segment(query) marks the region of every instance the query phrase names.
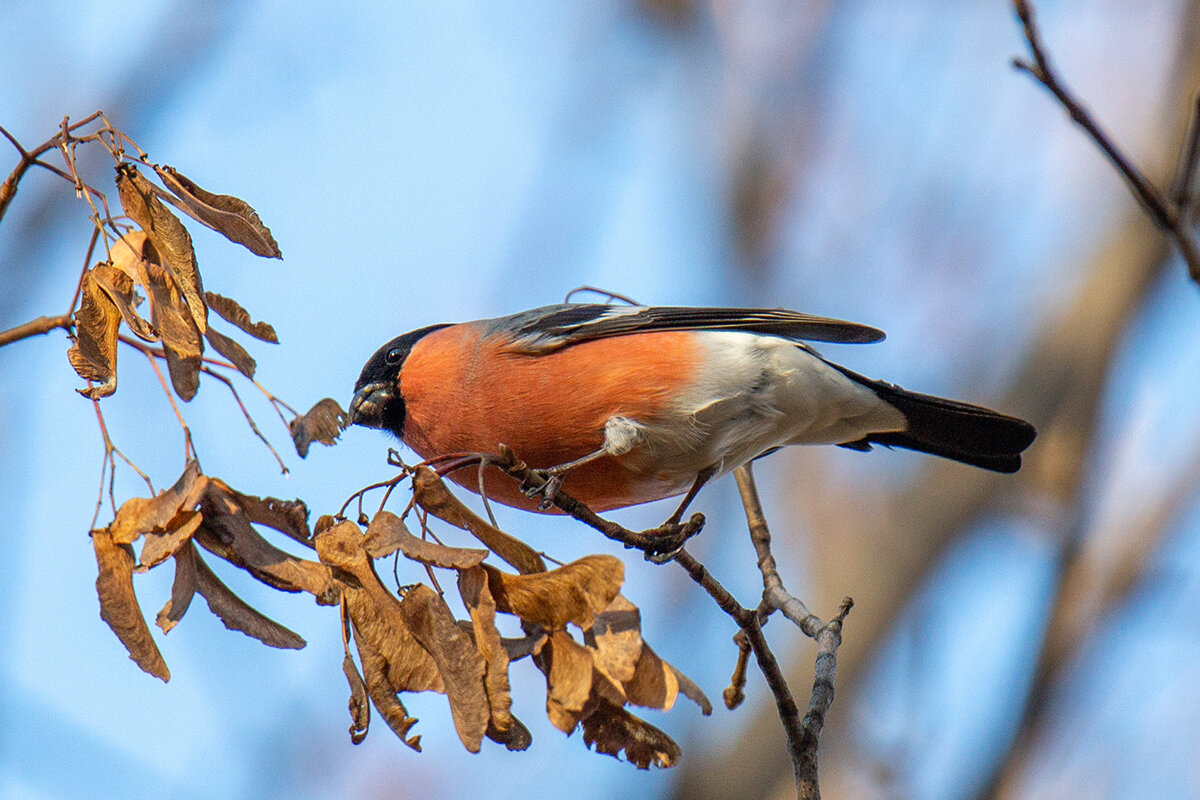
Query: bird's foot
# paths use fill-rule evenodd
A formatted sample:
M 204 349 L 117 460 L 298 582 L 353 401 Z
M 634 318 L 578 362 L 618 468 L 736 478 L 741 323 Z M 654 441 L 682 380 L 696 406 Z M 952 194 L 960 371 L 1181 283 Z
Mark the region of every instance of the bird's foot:
M 668 521 L 656 528 L 643 531 L 642 536 L 649 538 L 646 544 L 627 544 L 627 547 L 637 547 L 642 550 L 647 561 L 658 564 L 662 564 L 674 559 L 690 539 L 703 529 L 705 522 L 704 514 L 696 513 L 685 523 Z
M 529 476 L 522 484 L 520 488 L 525 496 L 530 499 L 540 498 L 538 505 L 539 511 L 548 511 L 554 507 L 554 501 L 563 483 L 563 475 L 552 470 L 531 470 Z

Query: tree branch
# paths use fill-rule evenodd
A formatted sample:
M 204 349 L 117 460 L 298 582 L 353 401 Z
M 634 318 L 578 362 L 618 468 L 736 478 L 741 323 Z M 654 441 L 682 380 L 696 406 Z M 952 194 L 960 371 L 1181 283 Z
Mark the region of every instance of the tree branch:
M 560 510 L 630 548 L 642 549 L 647 559 L 658 563 L 673 560 L 733 619 L 740 629 L 738 666 L 731 686 L 724 696 L 730 709 L 740 703 L 747 649 L 753 654 L 775 699 L 778 715 L 784 727 L 799 800 L 820 800 L 817 768 L 819 739 L 825 717 L 833 701 L 836 672 L 836 651 L 841 643 L 841 627 L 854 602 L 844 598 L 835 617 L 827 624 L 810 612 L 799 599 L 786 592 L 770 547 L 770 534 L 749 464 L 734 470 L 764 585 L 763 598 L 757 608 L 745 608 L 686 547 L 686 541 L 703 529 L 704 516 L 696 513 L 686 524 L 668 523 L 652 530 L 633 532 L 594 513 L 590 508 L 560 490 L 550 495 L 550 502 Z M 764 635 L 761 627 L 774 611 L 780 611 L 818 644 L 812 691 L 807 711 L 802 717 L 783 671 Z M 506 445 L 499 446 L 500 456 L 489 461 L 528 488 L 542 489 L 547 481 L 540 473 L 527 467 Z
M 1168 233 L 1175 242 L 1187 265 L 1192 280 L 1200 285 L 1200 247 L 1188 223 L 1191 197 L 1191 186 L 1195 179 L 1200 154 L 1199 105 L 1181 155 L 1171 199 L 1167 199 L 1159 190 L 1101 128 L 1096 120 L 1065 86 L 1050 64 L 1035 18 L 1035 12 L 1029 0 L 1013 0 L 1015 12 L 1020 22 L 1033 59 L 1033 63 L 1019 58 L 1013 60 L 1013 67 L 1028 74 L 1053 94 L 1075 123 L 1084 129 L 1125 180 L 1134 196 L 1156 225 Z
M 0 331 L 0 348 L 17 341 L 34 336 L 46 334 L 57 329 L 71 330 L 73 326 L 72 315 L 61 315 L 57 316 L 43 316 L 12 328 L 4 331 Z

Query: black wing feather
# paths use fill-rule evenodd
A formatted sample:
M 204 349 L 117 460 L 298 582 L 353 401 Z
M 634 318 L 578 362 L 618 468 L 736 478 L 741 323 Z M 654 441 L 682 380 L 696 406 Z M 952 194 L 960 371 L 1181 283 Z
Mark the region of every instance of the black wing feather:
M 650 307 L 592 304 L 566 304 L 535 309 L 493 321 L 495 329 L 509 331 L 514 339 L 509 349 L 532 354 L 540 354 L 583 341 L 636 333 L 678 330 L 734 330 L 775 336 L 795 340 L 847 343 L 868 343 L 882 340 L 885 333 L 869 326 L 782 309 L 715 308 L 695 307 Z

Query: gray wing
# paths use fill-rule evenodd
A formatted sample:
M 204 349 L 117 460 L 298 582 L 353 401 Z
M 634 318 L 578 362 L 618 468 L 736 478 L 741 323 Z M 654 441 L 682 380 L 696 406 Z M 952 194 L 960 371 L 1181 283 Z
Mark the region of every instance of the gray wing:
M 881 330 L 860 324 L 781 309 L 662 307 L 590 304 L 563 304 L 539 308 L 491 321 L 491 329 L 497 332 L 504 329 L 512 338 L 509 350 L 530 354 L 541 354 L 583 341 L 637 333 L 679 330 L 718 330 L 741 331 L 797 340 L 843 343 L 870 343 L 882 340 L 885 335 Z

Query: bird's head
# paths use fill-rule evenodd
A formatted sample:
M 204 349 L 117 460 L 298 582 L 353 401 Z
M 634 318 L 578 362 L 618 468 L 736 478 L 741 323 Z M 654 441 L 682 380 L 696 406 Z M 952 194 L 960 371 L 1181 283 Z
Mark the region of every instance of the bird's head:
M 416 342 L 426 335 L 447 325 L 434 325 L 399 336 L 378 349 L 365 364 L 355 385 L 355 393 L 349 407 L 349 420 L 351 424 L 386 430 L 401 438 L 405 420 L 405 405 L 401 390 L 401 372 L 404 364 Z

